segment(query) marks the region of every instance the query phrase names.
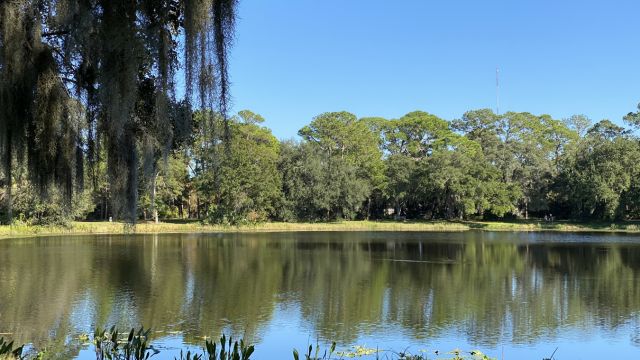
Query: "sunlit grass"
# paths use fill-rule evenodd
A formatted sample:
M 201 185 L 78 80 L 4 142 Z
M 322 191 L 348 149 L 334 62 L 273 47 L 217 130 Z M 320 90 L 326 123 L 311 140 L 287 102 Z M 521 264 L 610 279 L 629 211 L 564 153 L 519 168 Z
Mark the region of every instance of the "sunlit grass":
M 119 222 L 72 222 L 69 227 L 53 226 L 32 226 L 20 224 L 9 226 L 0 226 L 0 237 L 25 236 L 56 234 L 113 234 L 134 232 L 135 233 L 166 233 L 231 232 L 266 232 L 289 231 L 461 231 L 468 230 L 469 226 L 461 223 L 447 222 L 399 222 L 353 221 L 310 223 L 295 223 L 273 222 L 234 226 L 222 225 L 207 225 L 194 221 L 192 222 L 161 222 L 157 224 L 150 222 L 140 222 L 133 228 Z
M 552 222 L 538 221 L 533 220 L 529 221 L 499 222 L 486 221 L 486 222 L 479 221 L 471 222 L 466 223 L 472 228 L 490 231 L 551 231 L 574 232 L 640 232 L 640 225 L 637 223 L 629 222 L 619 223 L 597 222 L 589 222 L 585 223 L 561 221 Z
M 432 232 L 477 230 L 494 231 L 552 231 L 575 232 L 640 232 L 640 224 L 632 222 L 618 223 L 606 223 L 548 222 L 531 220 L 525 221 L 502 222 L 498 221 L 344 221 L 311 223 L 307 222 L 298 223 L 270 222 L 235 226 L 223 225 L 207 225 L 197 221 L 167 221 L 158 223 L 148 222 L 140 222 L 133 228 L 121 222 L 73 222 L 68 226 L 35 226 L 18 223 L 10 226 L 6 225 L 0 226 L 0 238 L 43 235 L 78 234 L 164 233 L 195 233 L 218 232 L 252 232 L 307 231 L 419 231 Z

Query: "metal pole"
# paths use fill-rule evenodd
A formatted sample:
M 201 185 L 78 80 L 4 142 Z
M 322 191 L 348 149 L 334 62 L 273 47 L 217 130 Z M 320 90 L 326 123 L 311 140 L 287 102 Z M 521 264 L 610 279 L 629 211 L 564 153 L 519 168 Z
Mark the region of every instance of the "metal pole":
M 499 68 L 496 68 L 496 114 L 498 115 L 500 114 L 499 109 Z

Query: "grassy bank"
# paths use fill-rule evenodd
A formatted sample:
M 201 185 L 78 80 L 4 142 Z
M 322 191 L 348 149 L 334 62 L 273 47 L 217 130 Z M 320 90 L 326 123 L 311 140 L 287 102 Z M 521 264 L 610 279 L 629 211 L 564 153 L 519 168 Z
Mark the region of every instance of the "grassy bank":
M 493 221 L 478 221 L 464 222 L 472 229 L 476 229 L 488 231 L 547 231 L 570 232 L 619 232 L 640 233 L 640 222 L 621 222 L 617 223 L 603 222 L 590 222 L 586 223 L 563 221 L 549 222 L 530 220 L 528 221 L 515 221 L 511 222 Z
M 536 221 L 516 221 L 512 222 L 484 221 L 449 222 L 445 221 L 352 221 L 317 223 L 294 223 L 272 222 L 249 225 L 234 226 L 212 225 L 204 225 L 196 221 L 169 221 L 157 224 L 148 222 L 142 222 L 131 228 L 122 223 L 116 222 L 73 222 L 69 227 L 55 226 L 32 226 L 21 224 L 0 226 L 0 238 L 42 235 L 85 234 L 155 233 L 243 232 L 315 231 L 465 231 L 474 229 L 488 231 L 550 231 L 573 232 L 640 232 L 640 223 L 635 222 L 615 223 L 589 223 L 557 222 L 551 223 Z
M 150 222 L 140 222 L 133 228 L 119 222 L 72 222 L 69 227 L 55 226 L 32 226 L 20 224 L 10 226 L 6 225 L 0 226 L 0 237 L 32 236 L 37 235 L 78 234 L 107 234 L 130 233 L 177 233 L 222 232 L 268 232 L 291 231 L 463 231 L 471 229 L 467 224 L 441 221 L 435 222 L 398 222 L 354 221 L 315 223 L 295 223 L 273 222 L 235 226 L 213 225 L 205 225 L 195 221 L 179 221 L 174 222 L 161 222 L 157 224 Z

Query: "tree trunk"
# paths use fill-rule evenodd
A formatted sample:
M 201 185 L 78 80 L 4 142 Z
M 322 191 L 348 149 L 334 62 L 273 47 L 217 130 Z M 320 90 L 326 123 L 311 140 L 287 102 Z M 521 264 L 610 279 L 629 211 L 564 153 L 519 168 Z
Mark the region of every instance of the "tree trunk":
M 370 208 L 371 202 L 371 198 L 370 195 L 367 199 L 367 207 L 366 220 L 369 220 L 370 216 Z
M 157 207 L 156 206 L 157 179 L 158 173 L 154 171 L 153 175 L 152 184 L 152 200 L 151 198 L 152 213 L 154 221 L 157 225 L 159 223 Z
M 12 159 L 12 153 L 11 134 L 9 130 L 7 133 L 6 153 L 5 166 L 7 189 L 6 193 L 7 203 L 7 222 L 11 225 L 13 216 L 12 213 Z

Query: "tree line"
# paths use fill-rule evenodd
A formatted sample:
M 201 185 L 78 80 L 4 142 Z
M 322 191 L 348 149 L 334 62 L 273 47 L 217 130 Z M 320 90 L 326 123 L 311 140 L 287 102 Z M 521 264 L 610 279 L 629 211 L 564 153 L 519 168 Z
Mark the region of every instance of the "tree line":
M 374 117 L 358 118 L 349 112 L 328 112 L 319 115 L 298 131 L 299 139 L 279 141 L 263 124 L 263 117 L 246 109 L 227 120 L 215 111 L 200 111 L 192 114 L 192 129 L 167 156 L 150 164 L 140 158 L 137 165 L 142 173 L 148 167 L 154 169 L 149 179 L 139 179 L 137 187 L 140 198 L 137 208 L 137 219 L 149 220 L 162 218 L 199 219 L 209 222 L 231 224 L 266 221 L 328 221 L 340 219 L 490 219 L 545 217 L 585 220 L 625 220 L 640 216 L 640 141 L 632 130 L 638 123 L 638 112 L 625 116 L 629 129 L 605 120 L 593 124 L 586 116 L 578 115 L 562 120 L 520 112 L 497 114 L 487 109 L 467 111 L 459 120 L 447 121 L 427 112 L 415 111 L 396 119 Z M 85 170 L 93 185 L 75 195 L 70 203 L 63 201 L 60 191 L 50 191 L 43 198 L 27 174 L 25 166 L 14 174 L 14 211 L 21 220 L 34 223 L 64 223 L 72 219 L 108 219 L 117 213 L 106 162 L 103 156 L 94 167 Z
M 15 219 L 37 223 L 64 223 L 72 219 L 121 219 L 127 221 L 164 217 L 197 218 L 212 222 L 233 223 L 270 220 L 309 221 L 360 218 L 491 218 L 543 216 L 583 219 L 626 219 L 638 216 L 637 139 L 632 131 L 605 120 L 592 125 L 583 115 L 561 120 L 525 113 L 494 114 L 489 110 L 470 111 L 457 120 L 447 121 L 423 112 L 412 112 L 398 119 L 363 118 L 344 112 L 320 114 L 299 131 L 300 140 L 279 141 L 261 124 L 262 117 L 247 110 L 229 118 L 228 53 L 233 40 L 237 0 L 178 0 L 158 1 L 14 0 L 0 2 L 0 209 L 4 223 Z M 185 97 L 176 97 L 178 68 L 184 73 Z M 631 129 L 638 130 L 640 110 L 624 117 Z

